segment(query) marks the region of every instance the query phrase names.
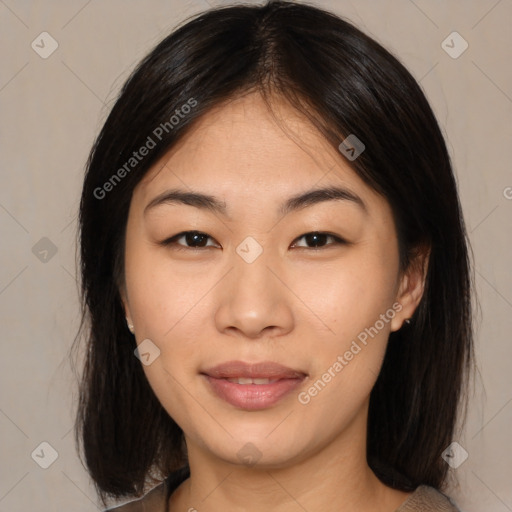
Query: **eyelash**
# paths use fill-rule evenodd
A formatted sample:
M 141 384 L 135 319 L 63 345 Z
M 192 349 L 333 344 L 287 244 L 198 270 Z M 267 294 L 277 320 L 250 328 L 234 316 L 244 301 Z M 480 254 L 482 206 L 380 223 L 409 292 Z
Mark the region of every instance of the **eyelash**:
M 214 246 L 196 247 L 185 246 L 177 243 L 177 240 L 187 235 L 187 234 L 204 235 L 210 239 L 214 239 L 212 237 L 205 233 L 198 231 L 184 231 L 173 236 L 159 243 L 159 245 L 167 247 L 173 246 L 173 250 L 185 250 L 200 251 L 204 249 L 212 248 Z M 316 251 L 335 245 L 348 245 L 347 241 L 333 234 L 319 231 L 312 231 L 304 234 L 296 238 L 294 242 L 309 235 L 315 235 L 326 236 L 333 239 L 334 243 L 327 244 L 322 247 L 299 247 L 299 249 L 308 249 Z

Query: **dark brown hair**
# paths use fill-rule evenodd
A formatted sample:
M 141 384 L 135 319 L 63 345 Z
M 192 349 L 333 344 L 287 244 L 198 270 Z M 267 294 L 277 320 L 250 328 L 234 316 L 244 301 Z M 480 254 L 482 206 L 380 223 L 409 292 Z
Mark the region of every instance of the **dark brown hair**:
M 391 334 L 383 366 L 370 398 L 368 430 L 368 463 L 383 482 L 400 489 L 411 490 L 421 483 L 441 488 L 448 470 L 440 454 L 451 442 L 472 359 L 472 319 L 471 279 L 467 239 L 454 176 L 443 136 L 424 94 L 410 73 L 385 48 L 339 17 L 310 5 L 274 0 L 260 6 L 241 5 L 207 11 L 192 18 L 159 43 L 138 66 L 125 83 L 93 147 L 87 165 L 79 213 L 82 300 L 83 312 L 79 333 L 86 334 L 85 357 L 75 429 L 76 442 L 104 504 L 106 497 L 141 496 L 150 475 L 158 481 L 186 462 L 182 431 L 160 404 L 149 385 L 138 359 L 134 356 L 135 340 L 128 330 L 119 292 L 123 284 L 124 236 L 132 191 L 155 161 L 174 145 L 194 123 L 212 108 L 251 91 L 259 91 L 270 105 L 272 96 L 283 98 L 309 119 L 335 148 L 351 133 L 365 143 L 365 151 L 350 164 L 356 173 L 391 204 L 399 241 L 401 270 L 409 268 L 415 249 L 429 247 L 430 251 L 424 294 L 410 325 Z M 155 144 L 145 157 L 126 166 L 135 151 L 146 144 L 150 136 Z M 181 108 L 193 99 L 194 109 Z

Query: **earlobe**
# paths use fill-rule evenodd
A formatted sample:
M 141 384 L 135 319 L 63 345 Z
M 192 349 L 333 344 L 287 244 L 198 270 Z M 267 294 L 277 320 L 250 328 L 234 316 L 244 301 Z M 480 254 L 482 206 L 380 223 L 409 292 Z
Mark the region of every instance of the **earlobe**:
M 128 318 L 127 319 L 126 317 L 127 323 L 128 328 L 133 335 L 134 332 L 134 326 Z
M 127 324 L 128 328 L 133 335 L 134 332 L 134 326 L 131 319 L 132 315 L 131 314 L 130 309 L 126 295 L 126 293 L 124 289 L 120 289 L 119 295 L 120 293 L 121 301 L 122 305 L 125 312 Z
M 128 328 L 133 335 L 134 332 L 134 326 L 131 319 L 131 315 L 129 311 L 129 309 L 123 301 L 124 306 L 125 308 L 126 320 Z

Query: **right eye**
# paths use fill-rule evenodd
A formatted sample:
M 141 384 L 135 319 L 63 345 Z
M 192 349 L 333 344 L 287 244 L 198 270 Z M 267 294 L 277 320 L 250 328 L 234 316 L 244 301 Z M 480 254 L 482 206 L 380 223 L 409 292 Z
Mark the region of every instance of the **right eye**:
M 175 235 L 159 243 L 165 247 L 170 246 L 174 249 L 180 250 L 195 249 L 200 249 L 214 246 L 205 244 L 208 239 L 214 239 L 207 234 L 197 231 L 186 231 Z M 185 243 L 191 245 L 185 245 L 177 241 L 184 238 Z

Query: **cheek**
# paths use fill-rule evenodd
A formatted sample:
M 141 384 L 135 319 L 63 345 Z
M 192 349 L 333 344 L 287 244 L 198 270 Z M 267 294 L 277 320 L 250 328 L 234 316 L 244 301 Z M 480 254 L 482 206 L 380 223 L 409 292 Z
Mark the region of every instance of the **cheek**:
M 394 298 L 394 275 L 389 266 L 377 262 L 375 258 L 360 256 L 352 261 L 346 260 L 344 266 L 331 269 L 325 267 L 319 270 L 314 280 L 320 293 L 305 295 L 313 280 L 304 283 L 303 293 L 311 307 L 331 330 L 320 336 L 312 330 L 311 337 L 316 341 L 307 348 L 315 357 L 311 359 L 311 372 L 308 386 L 298 399 L 309 419 L 303 428 L 313 437 L 318 430 L 335 431 L 357 415 L 368 398 L 378 376 L 386 350 L 392 318 L 396 315 L 393 308 Z M 329 416 L 329 426 L 323 421 Z
M 363 249 L 348 253 L 342 258 L 321 264 L 315 264 L 313 273 L 311 268 L 305 268 L 294 277 L 293 290 L 301 300 L 318 318 L 314 323 L 325 333 L 339 340 L 348 340 L 357 335 L 361 330 L 374 324 L 381 314 L 385 313 L 394 303 L 397 262 L 376 250 Z
M 396 274 L 399 265 L 391 253 L 365 247 L 341 260 L 318 267 L 314 275 L 302 280 L 297 292 L 330 330 L 325 329 L 320 337 L 317 330 L 311 329 L 310 336 L 317 342 L 308 348 L 316 355 L 312 360 L 310 385 L 301 403 L 308 403 L 309 412 L 317 411 L 319 419 L 326 414 L 332 415 L 333 421 L 341 421 L 355 412 L 369 395 L 379 373 L 386 350 L 392 319 L 395 315 L 394 305 Z M 344 404 L 339 409 L 333 410 L 333 403 Z
M 192 382 L 197 373 L 198 362 L 207 339 L 205 319 L 211 315 L 208 297 L 212 279 L 198 264 L 186 267 L 174 264 L 153 248 L 146 248 L 142 245 L 134 248 L 126 259 L 126 279 L 131 312 L 136 329 L 137 343 L 149 338 L 159 350 L 159 356 L 152 364 L 142 367 L 156 395 L 171 416 L 178 418 L 187 409 L 190 399 L 184 390 L 191 389 Z
M 174 263 L 164 256 L 161 250 L 147 247 L 136 247 L 126 256 L 126 278 L 128 294 L 134 321 L 138 331 L 145 336 L 164 341 L 168 338 L 172 338 L 184 323 L 190 329 L 189 319 L 197 314 L 197 308 L 208 289 L 208 285 L 201 267 L 196 265 L 187 269 Z
M 136 326 L 137 344 L 148 338 L 159 349 L 159 354 L 150 365 L 141 365 L 147 379 L 157 398 L 167 412 L 178 424 L 181 428 L 191 429 L 190 418 L 202 418 L 200 411 L 194 409 L 195 404 L 187 390 L 193 389 L 201 346 L 205 341 L 203 316 L 207 314 L 205 310 L 206 305 L 205 296 L 209 288 L 204 276 L 200 274 L 192 278 L 190 273 L 179 272 L 176 265 L 172 265 L 162 257 L 156 258 L 152 251 L 133 251 L 126 259 L 126 279 L 133 320 Z

